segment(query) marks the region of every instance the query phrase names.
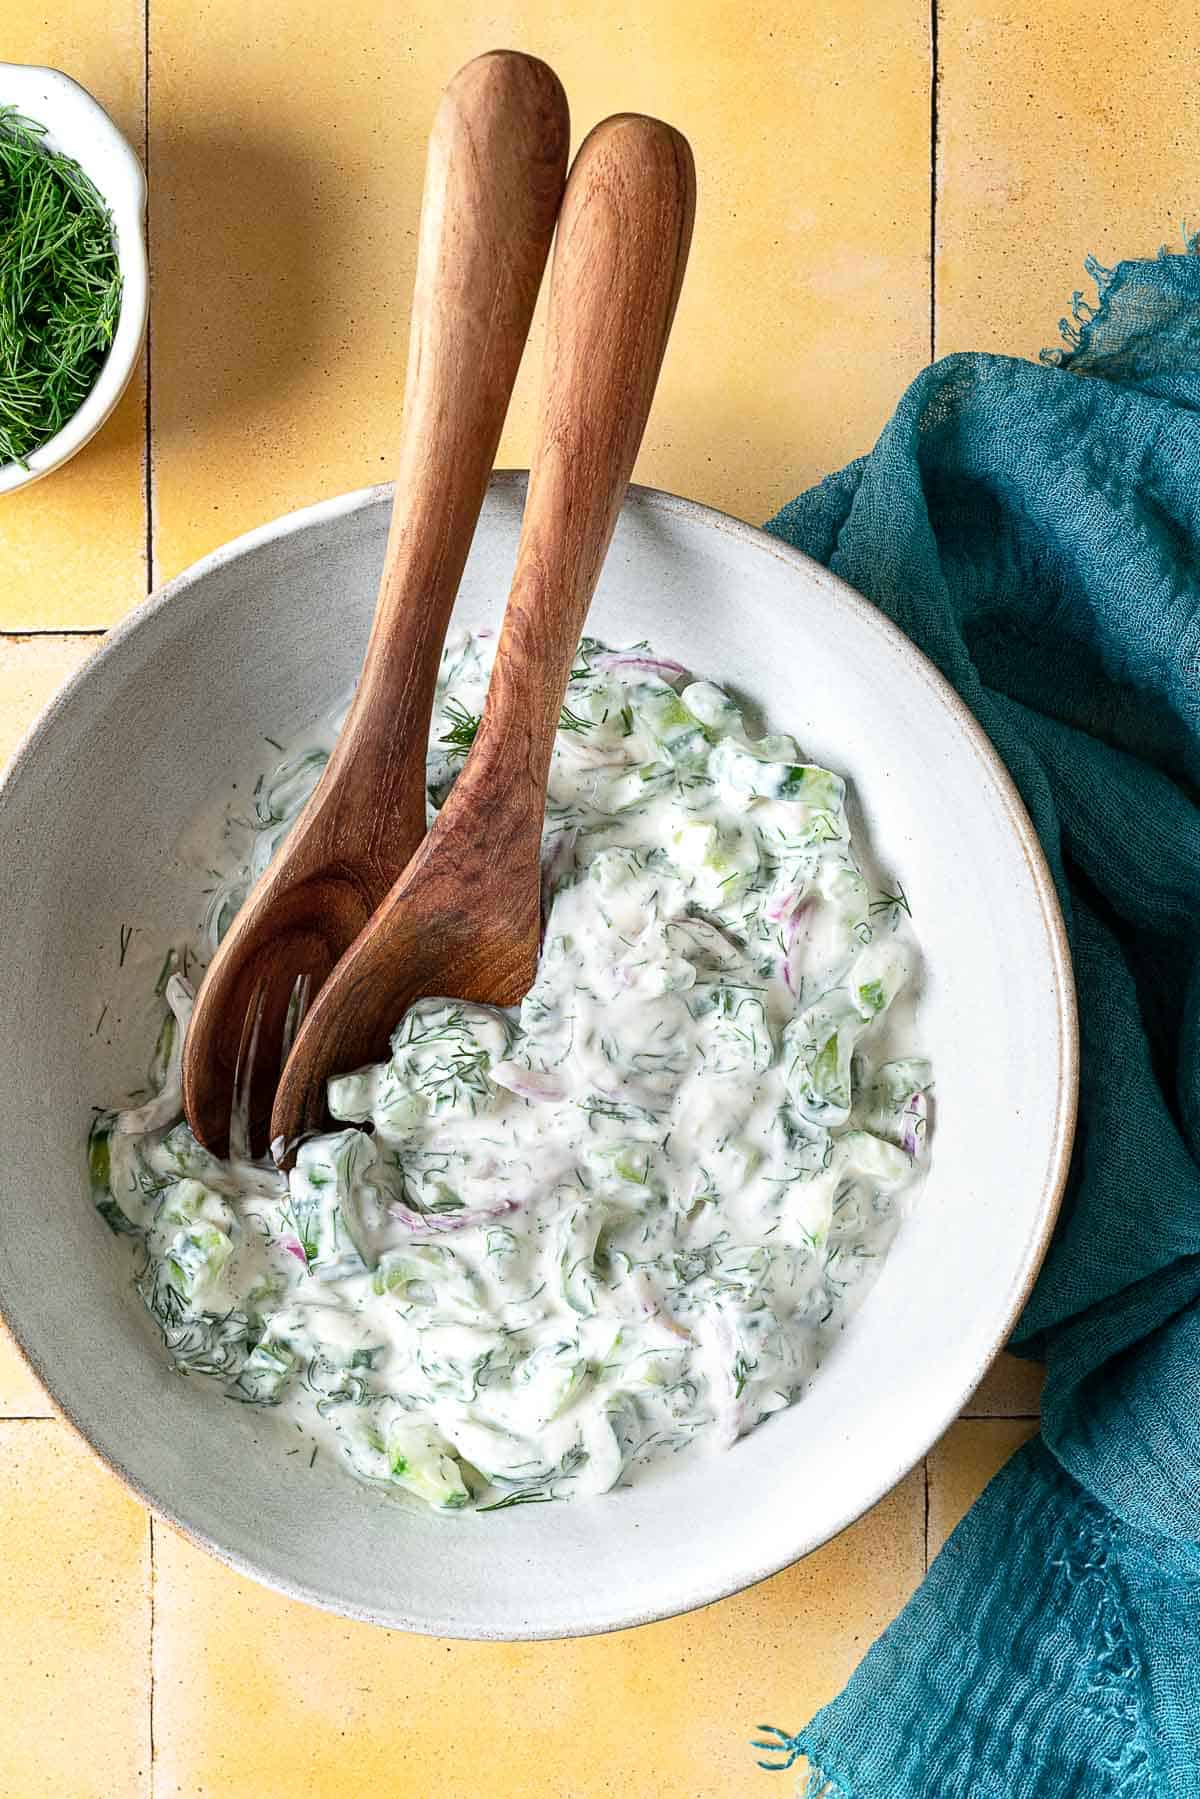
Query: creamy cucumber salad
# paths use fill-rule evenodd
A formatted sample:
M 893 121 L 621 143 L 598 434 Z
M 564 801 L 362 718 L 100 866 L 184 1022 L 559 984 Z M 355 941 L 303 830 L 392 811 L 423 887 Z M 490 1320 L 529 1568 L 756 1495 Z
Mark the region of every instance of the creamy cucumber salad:
M 204 942 L 179 945 L 159 977 L 164 1016 L 146 1100 L 95 1119 L 89 1153 L 96 1204 L 111 1227 L 135 1240 L 138 1286 L 180 1371 L 218 1380 L 231 1400 L 273 1410 L 287 1423 L 290 1453 L 337 1453 L 363 1479 L 410 1492 L 435 1508 L 488 1508 L 604 1492 L 673 1453 L 722 1449 L 800 1395 L 872 1278 L 923 1167 L 932 1071 L 904 1048 L 897 997 L 917 971 L 903 888 L 865 879 L 848 828 L 842 779 L 804 760 L 790 736 L 753 737 L 729 694 L 642 647 L 615 651 L 585 638 L 568 690 L 553 760 L 543 842 L 546 934 L 536 984 L 512 1014 L 448 998 L 423 1000 L 398 1021 L 388 1061 L 331 1080 L 328 1107 L 338 1127 L 303 1144 L 291 1176 L 239 1156 L 220 1163 L 197 1144 L 182 1117 L 179 1064 L 195 975 L 305 802 L 324 766 L 336 720 L 260 780 L 240 857 L 213 894 Z M 428 761 L 430 816 L 443 801 L 469 748 L 485 693 L 492 644 L 460 634 L 444 653 Z

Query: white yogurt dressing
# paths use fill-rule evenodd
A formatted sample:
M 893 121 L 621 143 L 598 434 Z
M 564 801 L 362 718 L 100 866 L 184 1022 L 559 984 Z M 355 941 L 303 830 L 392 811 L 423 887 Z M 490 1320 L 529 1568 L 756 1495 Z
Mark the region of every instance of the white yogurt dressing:
M 289 1179 L 268 1166 L 217 1162 L 196 1144 L 182 1119 L 178 1062 L 192 994 L 181 973 L 164 970 L 165 1019 L 148 1104 L 97 1118 L 90 1149 L 97 1203 L 111 1225 L 139 1240 L 139 1286 L 180 1369 L 221 1379 L 230 1398 L 272 1408 L 339 1452 L 360 1477 L 407 1489 L 438 1508 L 511 1504 L 606 1490 L 658 1458 L 697 1443 L 720 1449 L 799 1395 L 878 1266 L 922 1166 L 931 1070 L 920 1060 L 888 1056 L 883 1022 L 915 963 L 903 890 L 873 894 L 859 870 L 838 775 L 803 763 L 791 737 L 752 738 L 728 695 L 643 649 L 615 652 L 584 640 L 553 755 L 543 848 L 548 918 L 537 983 L 512 1015 L 455 1000 L 421 1001 L 397 1025 L 389 1061 L 330 1081 L 330 1112 L 343 1128 L 305 1142 Z M 327 727 L 291 753 L 259 788 L 252 854 L 213 897 L 209 950 L 316 785 L 334 731 Z M 461 634 L 444 653 L 428 763 L 431 816 L 461 766 L 485 693 L 490 645 Z

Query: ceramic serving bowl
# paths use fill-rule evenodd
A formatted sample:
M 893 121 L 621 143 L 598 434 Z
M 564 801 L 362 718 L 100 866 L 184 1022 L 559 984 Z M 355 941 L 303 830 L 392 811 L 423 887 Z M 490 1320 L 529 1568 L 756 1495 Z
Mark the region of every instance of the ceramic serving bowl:
M 349 1615 L 437 1634 L 509 1638 L 582 1634 L 635 1624 L 715 1600 L 779 1570 L 844 1528 L 905 1474 L 957 1413 L 1008 1332 L 1037 1271 L 1057 1207 L 1074 1126 L 1076 1039 L 1068 950 L 1047 871 L 1025 811 L 983 734 L 930 664 L 871 606 L 808 559 L 757 530 L 686 501 L 635 488 L 624 506 L 588 627 L 614 644 L 640 640 L 731 686 L 814 757 L 847 774 L 878 873 L 904 882 L 926 963 L 913 1034 L 937 1071 L 932 1171 L 873 1289 L 801 1400 L 721 1455 L 681 1454 L 662 1475 L 600 1499 L 445 1517 L 356 1482 L 329 1458 L 287 1457 L 271 1413 L 229 1402 L 215 1385 L 175 1374 L 132 1284 L 130 1254 L 92 1212 L 83 1162 L 90 1109 L 141 1085 L 153 1030 L 150 989 L 165 946 L 202 910 L 203 849 L 189 821 L 270 757 L 263 734 L 286 740 L 351 687 L 366 643 L 391 495 L 377 488 L 313 507 L 258 530 L 201 562 L 133 613 L 60 695 L 24 745 L 0 791 L 0 1310 L 63 1413 L 148 1504 L 237 1568 L 283 1591 Z M 501 474 L 492 483 L 455 616 L 475 628 L 497 622 L 514 562 L 525 478 Z
M 146 180 L 138 157 L 99 103 L 81 86 L 62 72 L 44 67 L 0 62 L 0 107 L 15 106 L 20 113 L 46 127 L 46 146 L 75 160 L 92 181 L 110 209 L 122 282 L 121 307 L 114 338 L 94 386 L 80 408 L 52 438 L 28 457 L 26 467 L 12 462 L 0 463 L 0 495 L 31 484 L 72 458 L 94 435 L 116 407 L 135 369 L 145 336 L 148 310 L 148 275 L 145 242 Z

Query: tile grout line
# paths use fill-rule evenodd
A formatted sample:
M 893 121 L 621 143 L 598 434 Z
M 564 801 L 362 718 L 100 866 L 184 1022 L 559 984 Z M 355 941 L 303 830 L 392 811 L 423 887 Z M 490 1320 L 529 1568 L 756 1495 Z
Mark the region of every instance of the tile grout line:
M 144 482 L 146 517 L 145 539 L 146 593 L 152 593 L 154 584 L 154 498 L 152 444 L 152 304 L 147 319 L 144 402 Z M 147 1735 L 149 1754 L 147 1792 L 150 1799 L 154 1799 L 155 1781 L 155 1669 L 156 1591 L 155 1522 L 152 1512 L 148 1518 L 148 1640 Z M 146 173 L 147 195 L 145 224 L 148 279 L 151 302 L 153 298 L 152 247 L 152 204 L 150 174 L 150 51 L 151 39 L 150 0 L 143 1 L 143 165 Z
M 144 477 L 146 516 L 145 553 L 147 594 L 153 593 L 154 584 L 154 479 L 152 445 L 152 314 L 153 310 L 152 207 L 150 177 L 150 55 L 151 39 L 150 0 L 143 0 L 143 44 L 144 66 L 143 93 L 143 166 L 146 174 L 147 196 L 145 224 L 148 282 L 151 303 L 147 318 L 144 405 Z
M 146 268 L 149 290 L 149 308 L 146 317 L 146 458 L 144 462 L 146 485 L 146 593 L 155 593 L 155 440 L 153 436 L 153 373 L 155 274 L 153 270 L 153 191 L 149 174 L 149 45 L 151 38 L 148 0 L 142 6 L 142 165 L 146 171 Z M 157 1561 L 155 1557 L 155 1516 L 151 1510 L 149 1517 L 149 1660 L 146 1706 L 148 1710 L 149 1778 L 146 1787 L 150 1799 L 155 1799 L 155 1654 L 157 1650 Z
M 1033 1412 L 1021 1413 L 1001 1412 L 976 1412 L 964 1411 L 958 1415 L 957 1421 L 1013 1422 L 1031 1422 L 1040 1423 L 1041 1414 Z
M 155 1705 L 156 1562 L 155 1545 L 155 1520 L 152 1513 L 148 1516 L 149 1534 L 149 1647 L 148 1722 L 149 1770 L 148 1791 L 149 1799 L 154 1799 L 156 1782 Z
M 930 183 L 929 206 L 930 229 L 929 237 L 930 289 L 929 316 L 929 361 L 934 361 L 936 357 L 937 259 L 937 210 L 939 167 L 939 93 L 940 74 L 939 53 L 939 0 L 930 0 Z
M 154 590 L 154 479 L 152 429 L 153 289 L 152 224 L 153 214 L 150 148 L 151 101 L 150 84 L 151 26 L 151 0 L 143 0 L 143 162 L 146 176 L 147 194 L 145 225 L 148 283 L 151 304 L 148 311 L 145 359 L 144 416 L 144 482 L 146 517 L 145 539 L 146 591 L 149 596 Z M 148 1642 L 147 1736 L 149 1757 L 147 1789 L 148 1799 L 154 1799 L 156 1780 L 155 1710 L 156 1630 L 156 1537 L 154 1516 L 150 1512 L 148 1519 Z

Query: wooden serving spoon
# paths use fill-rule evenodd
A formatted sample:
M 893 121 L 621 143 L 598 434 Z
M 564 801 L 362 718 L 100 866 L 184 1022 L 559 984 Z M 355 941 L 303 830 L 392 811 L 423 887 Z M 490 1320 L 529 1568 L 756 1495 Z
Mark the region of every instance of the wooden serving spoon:
M 565 180 L 569 133 L 567 98 L 554 72 L 535 58 L 503 50 L 482 56 L 460 69 L 441 99 L 430 141 L 420 227 L 400 455 L 390 531 L 373 628 L 353 705 L 319 784 L 279 853 L 240 910 L 201 984 L 183 1055 L 183 1095 L 188 1122 L 197 1138 L 215 1153 L 226 1153 L 235 1099 L 241 1152 L 264 1149 L 275 1084 L 299 1014 L 390 889 L 425 835 L 427 737 L 443 639 L 483 500 L 551 241 Z
M 518 1002 L 535 979 L 540 939 L 540 851 L 549 765 L 569 671 L 644 430 L 686 266 L 694 209 L 694 170 L 688 142 L 669 126 L 649 118 L 622 114 L 596 127 L 578 152 L 563 200 L 553 266 L 540 423 L 515 572 L 481 724 L 465 764 L 429 834 L 391 891 L 329 977 L 300 1028 L 282 1076 L 272 1117 L 272 1151 L 289 1165 L 300 1138 L 324 1123 L 326 1077 L 387 1056 L 390 1034 L 406 1008 L 420 997 L 443 995 L 506 1006 Z

